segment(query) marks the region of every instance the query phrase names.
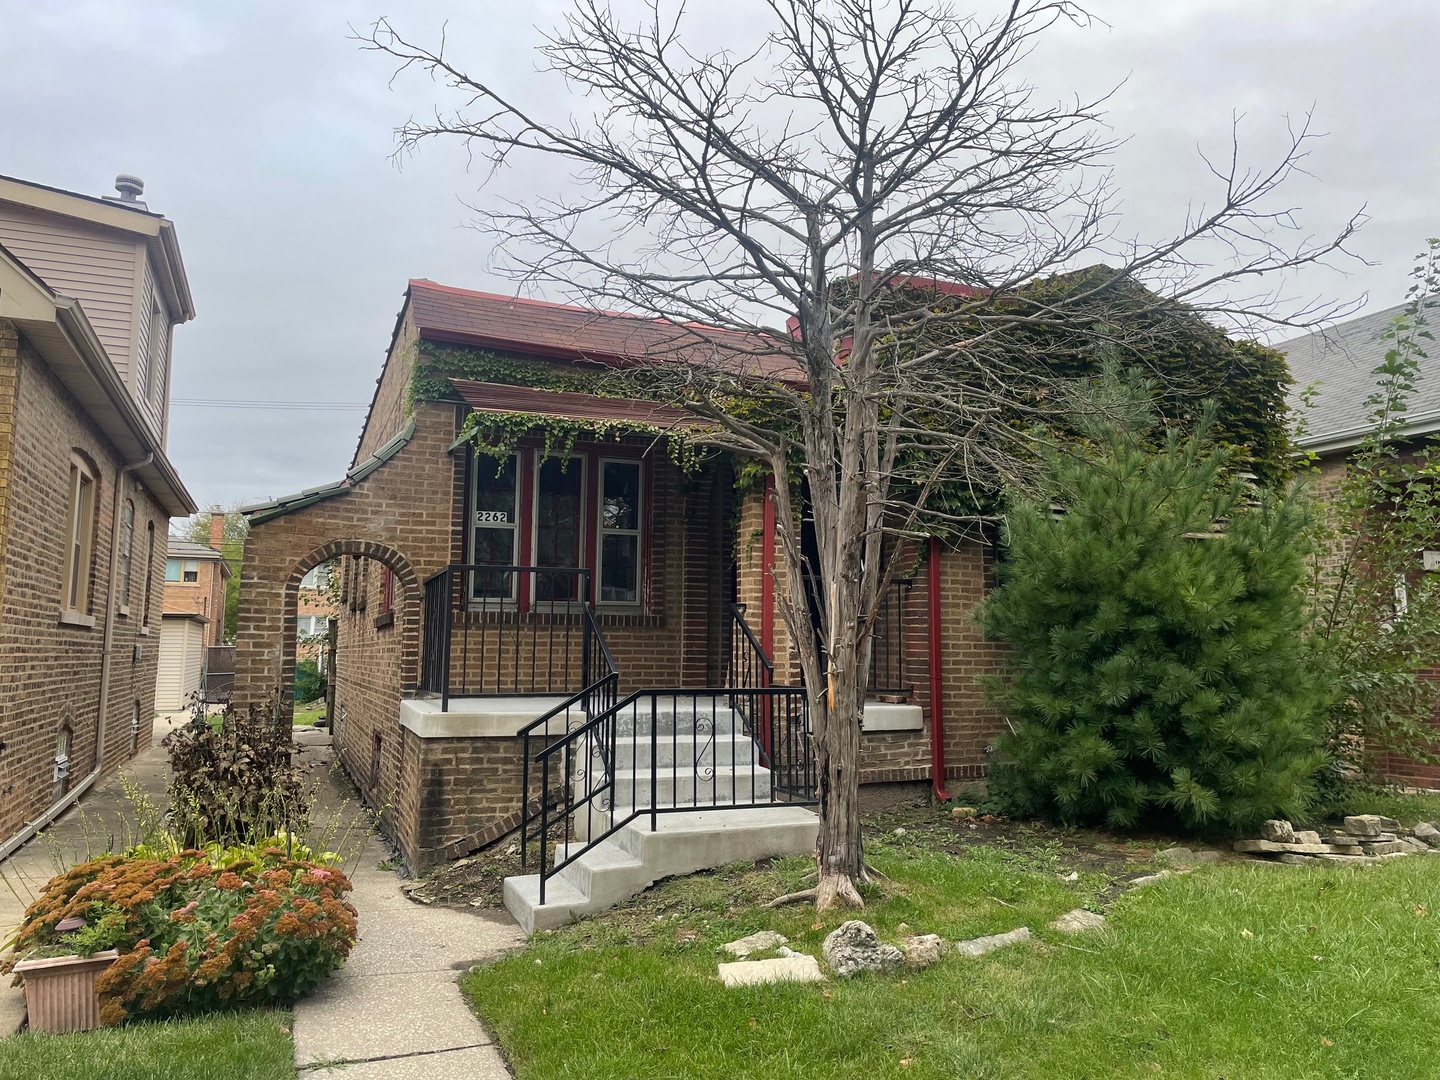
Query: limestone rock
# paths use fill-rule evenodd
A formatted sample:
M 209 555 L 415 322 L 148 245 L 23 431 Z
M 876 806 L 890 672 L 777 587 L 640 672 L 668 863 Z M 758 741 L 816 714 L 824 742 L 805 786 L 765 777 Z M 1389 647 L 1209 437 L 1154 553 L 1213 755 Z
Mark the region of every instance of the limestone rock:
M 718 974 L 724 986 L 730 988 L 782 982 L 810 982 L 823 981 L 824 977 L 815 958 L 803 953 L 778 958 L 755 961 L 742 961 L 718 964 Z
M 1131 888 L 1141 887 L 1149 885 L 1166 878 L 1170 877 L 1172 872 L 1168 870 L 1163 870 L 1156 873 L 1136 878 L 1128 883 Z
M 773 931 L 763 930 L 727 943 L 721 947 L 728 954 L 742 960 L 757 952 L 773 950 L 788 943 L 788 937 Z
M 1277 861 L 1282 864 L 1289 865 L 1307 865 L 1318 860 L 1320 856 L 1313 856 L 1290 853 L 1285 853 L 1278 856 Z
M 1366 854 L 1374 856 L 1396 854 L 1408 854 L 1412 853 L 1409 845 L 1397 840 L 1381 842 L 1368 842 L 1361 845 Z
M 1260 838 L 1269 841 L 1279 843 L 1295 843 L 1295 832 L 1292 824 L 1286 820 L 1272 819 L 1264 822 L 1260 829 Z
M 1023 926 L 1006 933 L 985 936 L 956 943 L 956 952 L 963 956 L 977 957 L 1006 946 L 1030 940 L 1031 934 L 1029 928 Z
M 863 971 L 886 971 L 901 967 L 906 959 L 897 947 L 879 942 L 873 929 L 867 924 L 858 920 L 849 920 L 826 937 L 822 947 L 822 954 L 827 964 L 840 977 L 849 977 Z
M 1378 837 L 1384 830 L 1381 817 L 1377 815 L 1355 815 L 1344 818 L 1344 830 L 1352 836 L 1366 838 Z
M 1413 831 L 1414 837 L 1433 848 L 1440 848 L 1440 830 L 1435 824 L 1422 822 L 1415 827 Z
M 1107 922 L 1104 916 L 1083 908 L 1077 908 L 1063 914 L 1049 924 L 1052 929 L 1072 934 L 1103 928 Z
M 1308 845 L 1317 845 L 1322 843 L 1320 835 L 1317 831 L 1309 830 L 1304 830 L 1295 832 L 1295 842 Z
M 1194 866 L 1218 862 L 1220 858 L 1219 853 L 1208 849 L 1193 850 L 1187 847 L 1177 846 L 1157 852 L 1155 857 L 1157 861 L 1165 862 L 1173 866 Z
M 945 946 L 944 939 L 934 934 L 911 935 L 902 940 L 901 947 L 906 963 L 913 967 L 927 967 L 941 959 Z
M 1281 844 L 1263 840 L 1244 840 L 1235 842 L 1234 849 L 1238 853 L 1261 854 L 1342 854 L 1352 850 L 1321 843 L 1305 843 Z

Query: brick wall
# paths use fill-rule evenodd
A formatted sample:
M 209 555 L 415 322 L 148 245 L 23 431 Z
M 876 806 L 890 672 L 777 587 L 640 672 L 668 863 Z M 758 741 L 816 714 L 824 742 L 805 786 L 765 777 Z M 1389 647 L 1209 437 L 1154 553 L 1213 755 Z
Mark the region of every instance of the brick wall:
M 9 836 L 53 802 L 52 770 L 58 732 L 67 724 L 72 733 L 70 774 L 74 783 L 95 768 L 101 659 L 119 460 L 116 452 L 11 323 L 0 320 L 0 475 L 3 575 L 0 579 L 0 738 L 6 745 L 0 752 L 0 839 Z M 132 478 L 126 478 L 120 498 L 133 498 L 136 508 L 130 612 L 115 619 L 103 765 L 108 770 L 151 741 L 167 518 L 153 498 Z M 94 626 L 61 625 L 60 612 L 71 453 L 79 451 L 98 471 L 88 611 Z M 148 572 L 152 603 L 150 634 L 143 625 L 146 578 L 147 525 L 154 527 L 158 544 Z M 131 721 L 138 703 L 139 725 L 132 738 Z

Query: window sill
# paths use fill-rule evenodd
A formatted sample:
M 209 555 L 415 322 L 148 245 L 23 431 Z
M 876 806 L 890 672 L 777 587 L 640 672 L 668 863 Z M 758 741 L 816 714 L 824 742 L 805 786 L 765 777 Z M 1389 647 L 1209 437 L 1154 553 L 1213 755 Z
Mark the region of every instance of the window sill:
M 94 617 L 77 611 L 62 610 L 59 614 L 59 623 L 63 625 L 87 628 L 94 628 L 96 621 Z
M 395 620 L 393 611 L 389 611 L 377 616 L 373 621 L 373 625 L 377 630 L 389 627 L 393 625 Z

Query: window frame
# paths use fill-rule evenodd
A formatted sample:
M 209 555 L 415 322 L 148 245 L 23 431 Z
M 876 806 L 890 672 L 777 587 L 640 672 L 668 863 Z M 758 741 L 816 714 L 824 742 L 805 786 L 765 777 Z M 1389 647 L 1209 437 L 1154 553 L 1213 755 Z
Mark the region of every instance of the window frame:
M 151 618 L 153 583 L 153 568 L 155 552 L 155 526 L 153 521 L 148 521 L 147 526 L 147 558 L 145 570 L 144 600 L 142 626 L 142 633 L 148 633 L 151 626 Z
M 552 460 L 559 461 L 561 455 L 552 455 L 543 461 L 533 452 L 529 455 L 533 460 L 528 484 L 529 492 L 529 540 L 522 534 L 520 539 L 526 558 L 525 565 L 539 568 L 539 510 L 541 473 L 545 464 Z M 587 551 L 590 541 L 592 520 L 590 514 L 593 501 L 589 492 L 590 484 L 589 455 L 573 451 L 567 457 L 571 467 L 579 461 L 581 470 L 578 487 L 580 502 L 577 526 L 577 563 L 582 569 L 587 563 Z M 583 579 L 576 583 L 576 599 L 537 600 L 533 594 L 527 598 L 532 607 L 539 604 L 582 604 L 585 600 Z M 527 585 L 533 589 L 537 575 L 527 575 Z
M 77 454 L 71 454 L 68 479 L 66 541 L 63 559 L 61 606 L 62 617 L 85 618 L 89 614 L 94 554 L 94 537 L 98 512 L 100 481 L 99 472 Z
M 596 457 L 596 491 L 594 569 L 594 604 L 597 609 L 615 610 L 620 609 L 637 610 L 644 606 L 646 559 L 646 543 L 645 512 L 648 494 L 646 486 L 647 471 L 644 457 L 621 457 L 607 455 Z M 604 474 L 606 464 L 633 466 L 636 470 L 636 496 L 635 527 L 629 530 L 606 528 L 604 521 Z M 604 571 L 604 540 L 607 535 L 633 536 L 635 540 L 635 598 L 631 600 L 603 600 Z
M 510 563 L 493 565 L 522 565 L 526 516 L 525 501 L 525 478 L 529 470 L 532 455 L 528 451 L 517 449 L 507 456 L 514 462 L 513 520 L 509 523 L 485 522 L 487 529 L 509 528 L 512 538 Z M 474 449 L 471 454 L 471 472 L 465 518 L 465 547 L 467 562 L 472 566 L 479 566 L 477 555 L 476 534 L 483 524 L 477 519 L 481 477 L 486 473 L 481 467 L 482 459 L 488 463 L 502 461 L 501 457 Z M 468 572 L 464 588 L 465 603 L 468 608 L 485 610 L 494 605 L 514 606 L 521 602 L 520 575 L 512 575 L 507 596 L 476 596 L 475 591 L 475 577 L 477 570 Z
M 641 451 L 629 454 L 618 448 L 583 445 L 573 449 L 568 457 L 582 469 L 579 550 L 579 566 L 589 572 L 589 595 L 568 603 L 590 602 L 596 610 L 614 614 L 645 614 L 650 608 L 649 580 L 652 568 L 651 527 L 647 514 L 653 503 L 653 472 L 649 455 Z M 515 565 L 538 566 L 540 480 L 543 448 L 524 442 L 513 454 L 516 464 L 516 498 L 519 513 L 514 541 Z M 637 556 L 635 600 L 600 600 L 604 534 L 635 535 Z M 608 463 L 637 467 L 637 527 L 634 531 L 602 529 L 604 466 Z M 463 520 L 465 529 L 464 550 L 467 564 L 475 565 L 476 506 L 481 468 L 492 468 L 496 456 L 470 448 Z M 466 584 L 466 605 L 469 610 L 530 609 L 535 603 L 530 575 L 518 575 L 507 598 L 475 597 L 470 584 Z

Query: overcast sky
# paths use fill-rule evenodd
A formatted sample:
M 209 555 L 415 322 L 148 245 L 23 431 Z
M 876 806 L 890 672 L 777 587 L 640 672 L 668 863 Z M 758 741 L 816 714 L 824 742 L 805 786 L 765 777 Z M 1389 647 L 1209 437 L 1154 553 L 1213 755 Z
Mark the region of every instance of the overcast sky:
M 400 168 L 391 160 L 394 126 L 440 99 L 441 88 L 413 75 L 395 81 L 382 58 L 362 52 L 348 35 L 384 14 L 411 37 L 433 42 L 448 18 L 450 49 L 471 69 L 549 109 L 569 109 L 563 90 L 536 74 L 537 27 L 553 26 L 567 5 L 559 2 L 428 0 L 231 0 L 0 0 L 0 173 L 91 194 L 110 194 L 117 171 L 141 175 L 150 207 L 175 221 L 199 315 L 176 333 L 173 396 L 179 399 L 367 403 L 409 277 L 502 292 L 514 288 L 488 270 L 487 240 L 466 226 L 466 203 L 487 198 L 459 147 L 435 145 Z M 1091 9 L 1106 25 L 1058 32 L 1034 54 L 1026 74 L 1047 94 L 1095 93 L 1126 79 L 1108 111 L 1116 134 L 1129 140 L 1115 160 L 1126 229 L 1141 233 L 1174 228 L 1188 202 L 1210 195 L 1197 150 L 1227 151 L 1232 114 L 1243 114 L 1241 137 L 1257 161 L 1274 152 L 1287 118 L 1314 108 L 1316 129 L 1327 132 L 1289 196 L 1316 236 L 1333 229 L 1364 204 L 1371 218 L 1352 247 L 1373 265 L 1349 264 L 1347 274 L 1317 270 L 1290 284 L 1291 294 L 1341 299 L 1368 296 L 1371 308 L 1401 301 L 1412 256 L 1440 227 L 1440 78 L 1435 74 L 1440 2 L 1429 0 L 1092 0 Z M 364 411 L 276 411 L 175 405 L 171 414 L 169 453 L 200 505 L 260 500 L 340 478 L 351 457 Z M 540 172 L 504 178 L 500 191 L 551 191 L 562 178 Z M 757 11 L 755 0 L 695 0 L 706 18 Z

